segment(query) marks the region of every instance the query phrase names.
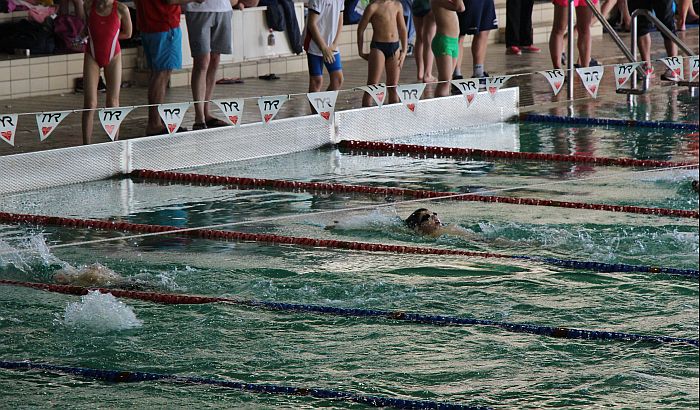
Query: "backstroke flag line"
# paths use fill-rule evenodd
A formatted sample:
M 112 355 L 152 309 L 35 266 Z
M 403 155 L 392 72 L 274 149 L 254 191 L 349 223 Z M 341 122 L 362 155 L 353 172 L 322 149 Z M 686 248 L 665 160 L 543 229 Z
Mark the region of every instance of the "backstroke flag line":
M 415 113 L 416 108 L 417 104 L 421 97 L 426 86 L 426 83 L 415 83 L 417 84 L 397 85 L 397 92 L 400 100 L 410 111 Z
M 381 107 L 384 103 L 386 97 L 386 93 L 387 89 L 385 83 L 381 83 L 377 84 L 369 85 L 358 87 L 371 95 L 378 107 Z
M 52 112 L 40 113 L 36 114 L 36 119 L 39 133 L 40 141 L 43 141 L 50 136 L 53 132 L 58 126 L 71 112 L 69 111 L 61 111 L 59 112 Z
M 326 91 L 324 92 L 307 93 L 307 98 L 318 114 L 326 120 L 329 121 L 333 115 L 335 108 L 338 91 Z
M 18 116 L 17 114 L 8 114 L 6 115 L 0 114 L 0 139 L 6 142 L 12 146 L 14 146 L 14 142 L 16 131 Z
M 538 72 L 544 76 L 550 85 L 552 89 L 555 96 L 562 90 L 566 77 L 564 71 L 560 69 L 555 69 L 551 70 L 547 70 Z
M 182 103 L 162 104 L 158 105 L 158 111 L 162 119 L 166 126 L 167 134 L 172 135 L 177 132 L 184 118 L 184 116 L 190 105 L 189 102 Z
M 242 116 L 244 107 L 244 99 L 240 98 L 241 99 L 224 99 L 212 100 L 217 105 L 224 115 L 227 121 L 231 124 L 236 126 L 240 126 L 242 120 Z
M 110 139 L 114 141 L 117 135 L 120 125 L 125 118 L 134 108 L 132 107 L 113 107 L 109 108 L 103 108 L 98 111 L 98 116 L 102 126 Z

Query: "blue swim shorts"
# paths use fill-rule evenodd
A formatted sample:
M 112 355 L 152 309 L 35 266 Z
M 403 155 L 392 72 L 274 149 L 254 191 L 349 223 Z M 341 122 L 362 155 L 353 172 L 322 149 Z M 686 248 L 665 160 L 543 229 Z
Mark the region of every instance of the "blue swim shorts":
M 326 68 L 329 73 L 337 71 L 342 70 L 342 66 L 340 53 L 338 52 L 334 54 L 335 58 L 334 63 L 330 64 L 324 62 L 323 56 L 318 56 L 313 54 L 307 53 L 308 63 L 308 67 L 310 76 L 323 76 L 323 68 L 324 64 Z
M 154 71 L 161 71 L 182 69 L 182 36 L 181 29 L 178 27 L 165 32 L 147 33 L 141 34 L 143 48 L 150 68 Z

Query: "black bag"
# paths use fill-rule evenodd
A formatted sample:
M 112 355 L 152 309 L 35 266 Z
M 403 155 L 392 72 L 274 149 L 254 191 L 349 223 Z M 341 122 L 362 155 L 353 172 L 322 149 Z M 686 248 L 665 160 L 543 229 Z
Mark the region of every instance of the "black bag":
M 29 49 L 31 54 L 52 54 L 56 48 L 52 25 L 53 19 L 46 19 L 45 23 L 41 24 L 24 19 L 12 24 L 14 25 L 10 33 L 4 37 L 1 45 L 6 53 L 13 53 L 15 49 Z

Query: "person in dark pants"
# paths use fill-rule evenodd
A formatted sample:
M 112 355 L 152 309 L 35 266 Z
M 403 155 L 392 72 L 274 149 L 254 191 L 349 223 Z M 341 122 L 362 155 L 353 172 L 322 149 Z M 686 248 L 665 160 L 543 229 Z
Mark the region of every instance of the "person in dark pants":
M 534 0 L 506 0 L 506 54 L 519 55 L 523 53 L 539 53 L 541 50 L 533 45 L 532 10 L 533 10 Z

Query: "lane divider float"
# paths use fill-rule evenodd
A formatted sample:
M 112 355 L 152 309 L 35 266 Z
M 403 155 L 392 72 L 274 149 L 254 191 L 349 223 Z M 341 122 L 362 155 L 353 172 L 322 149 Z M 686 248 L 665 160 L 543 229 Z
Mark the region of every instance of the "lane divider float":
M 658 121 L 650 121 L 630 120 L 603 118 L 575 117 L 524 113 L 519 116 L 520 121 L 527 122 L 539 122 L 556 123 L 575 124 L 597 126 L 620 126 L 632 128 L 638 127 L 643 128 L 659 128 L 685 130 L 698 131 L 699 124 L 678 122 Z
M 117 221 L 105 221 L 0 212 L 0 221 L 48 226 L 57 226 L 73 228 L 91 228 L 114 231 L 125 231 L 137 233 L 165 235 L 178 235 L 213 240 L 258 242 L 272 244 L 305 246 L 309 247 L 370 252 L 384 252 L 402 254 L 443 255 L 532 261 L 564 267 L 602 272 L 628 272 L 659 273 L 698 278 L 700 274 L 699 270 L 641 265 L 616 264 L 588 261 L 569 260 L 556 258 L 471 251 L 413 246 L 321 239 L 265 234 L 195 228 L 183 228 L 160 225 L 139 224 Z
M 415 198 L 441 198 L 464 201 L 567 208 L 638 214 L 692 218 L 698 219 L 700 215 L 698 211 L 675 209 L 642 207 L 625 205 L 598 204 L 530 198 L 479 195 L 472 193 L 460 193 L 408 189 L 389 187 L 378 187 L 316 182 L 309 182 L 211 175 L 148 170 L 135 170 L 129 176 L 149 180 L 157 180 L 192 183 L 226 185 L 238 187 L 262 187 L 280 190 L 299 190 L 327 192 L 359 193 L 374 195 L 399 196 Z
M 90 291 L 98 291 L 102 293 L 110 293 L 116 297 L 166 304 L 197 304 L 226 303 L 267 310 L 321 314 L 337 316 L 373 318 L 443 326 L 479 326 L 496 327 L 511 333 L 523 333 L 556 338 L 571 339 L 637 341 L 656 343 L 685 344 L 698 347 L 698 340 L 694 339 L 665 336 L 559 327 L 507 322 L 456 316 L 439 315 L 400 311 L 393 311 L 292 303 L 221 297 L 173 294 L 102 288 L 90 288 L 75 286 L 16 281 L 0 279 L 0 285 L 24 287 L 58 293 L 74 295 L 85 295 Z
M 698 162 L 679 162 L 644 159 L 599 157 L 582 155 L 570 155 L 546 153 L 521 152 L 467 148 L 447 147 L 392 143 L 377 141 L 342 140 L 338 144 L 338 148 L 355 152 L 381 152 L 426 155 L 441 157 L 458 158 L 468 157 L 531 160 L 554 162 L 565 162 L 596 165 L 638 167 L 661 168 L 686 167 L 698 167 Z
M 50 373 L 58 373 L 82 377 L 88 379 L 104 381 L 112 383 L 121 383 L 155 381 L 169 382 L 192 385 L 203 385 L 221 387 L 249 392 L 293 396 L 305 396 L 320 399 L 358 403 L 374 407 L 391 407 L 399 409 L 419 409 L 452 410 L 485 409 L 489 407 L 476 406 L 425 400 L 414 400 L 365 395 L 329 389 L 298 387 L 274 384 L 253 383 L 201 377 L 145 372 L 118 370 L 111 370 L 57 365 L 27 361 L 15 361 L 1 360 L 0 368 L 11 370 L 35 370 Z
M 295 245 L 319 248 L 372 252 L 384 252 L 402 254 L 445 255 L 533 261 L 567 268 L 588 270 L 606 273 L 611 272 L 626 272 L 661 273 L 694 278 L 698 278 L 700 274 L 699 270 L 641 265 L 616 264 L 588 261 L 582 261 L 523 255 L 511 255 L 498 253 L 424 247 L 323 239 L 230 231 L 195 228 L 183 228 L 161 225 L 139 224 L 117 221 L 106 221 L 0 212 L 0 221 L 48 226 L 57 226 L 73 228 L 91 228 L 114 231 L 125 231 L 139 233 L 144 233 L 181 235 L 203 239 L 230 241 L 245 241 L 284 245 Z

